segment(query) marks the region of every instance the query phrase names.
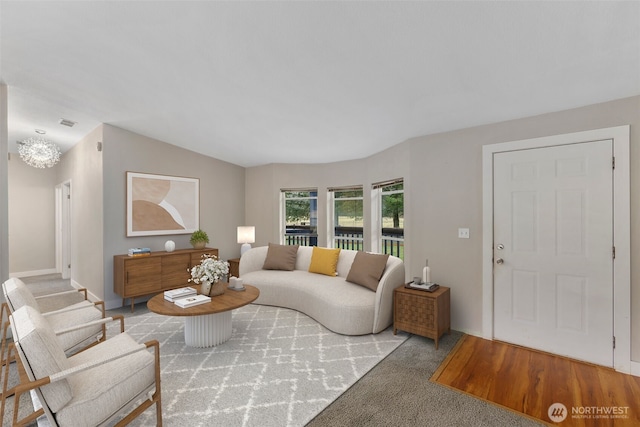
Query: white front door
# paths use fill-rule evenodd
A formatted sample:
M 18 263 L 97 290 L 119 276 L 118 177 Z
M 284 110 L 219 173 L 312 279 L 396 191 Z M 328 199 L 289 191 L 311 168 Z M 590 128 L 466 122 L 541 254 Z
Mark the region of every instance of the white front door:
M 494 208 L 494 338 L 500 340 L 606 366 L 613 366 L 613 144 L 611 140 L 599 141 L 498 153 L 493 156 Z

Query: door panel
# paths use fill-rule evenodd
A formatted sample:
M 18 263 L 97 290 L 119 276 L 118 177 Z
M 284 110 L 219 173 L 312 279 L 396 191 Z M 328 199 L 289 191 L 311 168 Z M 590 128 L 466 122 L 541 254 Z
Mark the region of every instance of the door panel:
M 607 366 L 613 366 L 613 258 L 613 199 L 612 140 L 498 153 L 494 154 L 494 260 L 504 260 L 494 264 L 494 338 L 501 340 Z

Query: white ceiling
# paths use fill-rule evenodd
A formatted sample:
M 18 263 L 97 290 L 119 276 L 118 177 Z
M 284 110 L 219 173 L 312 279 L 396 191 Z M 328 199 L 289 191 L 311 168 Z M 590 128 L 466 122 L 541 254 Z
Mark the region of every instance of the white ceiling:
M 34 135 L 34 128 L 47 130 L 47 137 L 66 150 L 100 123 L 107 123 L 243 166 L 273 163 L 321 163 L 366 157 L 412 137 L 544 113 L 640 94 L 640 2 L 538 2 L 450 1 L 306 2 L 122 1 L 112 2 L 0 1 L 0 77 L 9 87 L 9 150 L 17 151 L 15 141 Z M 57 124 L 62 117 L 79 122 L 72 130 Z

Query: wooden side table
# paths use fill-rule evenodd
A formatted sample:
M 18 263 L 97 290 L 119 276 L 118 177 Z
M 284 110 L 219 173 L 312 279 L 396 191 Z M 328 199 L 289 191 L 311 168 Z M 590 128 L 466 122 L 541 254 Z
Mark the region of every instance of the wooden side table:
M 429 292 L 403 287 L 399 287 L 394 290 L 394 335 L 400 330 L 415 334 L 435 340 L 435 348 L 438 349 L 438 343 L 439 339 L 445 332 L 450 333 L 450 288 L 441 285 L 437 291 Z
M 238 277 L 239 277 L 239 268 L 240 258 L 236 258 L 234 259 L 230 259 L 226 261 L 229 263 L 229 277 L 233 276 Z

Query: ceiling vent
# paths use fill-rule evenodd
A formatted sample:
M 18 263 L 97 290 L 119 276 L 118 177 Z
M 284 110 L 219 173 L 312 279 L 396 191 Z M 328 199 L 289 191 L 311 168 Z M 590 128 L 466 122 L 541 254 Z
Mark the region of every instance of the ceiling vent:
M 72 121 L 67 119 L 62 118 L 59 120 L 59 124 L 70 127 L 73 127 L 77 122 Z

